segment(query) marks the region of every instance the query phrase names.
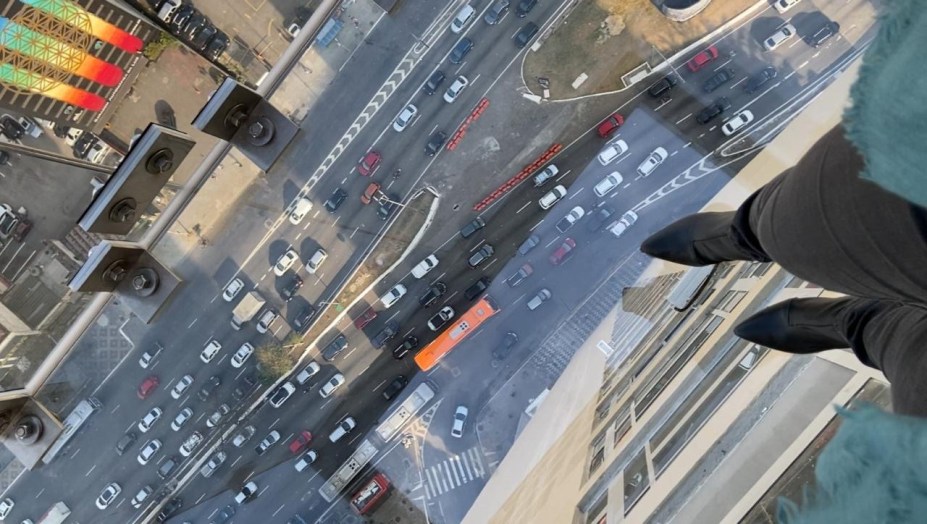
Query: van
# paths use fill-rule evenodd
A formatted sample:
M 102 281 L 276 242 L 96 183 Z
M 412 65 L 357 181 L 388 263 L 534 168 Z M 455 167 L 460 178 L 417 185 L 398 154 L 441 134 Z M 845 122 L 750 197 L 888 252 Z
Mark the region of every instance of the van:
M 356 423 L 353 417 L 347 416 L 339 422 L 338 426 L 329 434 L 329 440 L 334 443 L 341 439 L 356 427 Z
M 158 18 L 167 24 L 169 24 L 173 18 L 174 14 L 181 4 L 181 0 L 166 0 L 161 6 L 157 14 Z
M 327 252 L 323 249 L 319 247 L 306 264 L 306 268 L 307 272 L 311 274 L 315 274 L 327 257 Z
M 458 34 L 468 25 L 475 15 L 475 10 L 471 5 L 467 4 L 458 11 L 451 23 L 451 30 L 453 34 Z
M 567 192 L 566 188 L 562 185 L 558 185 L 540 199 L 539 204 L 542 209 L 549 209 L 555 205 L 559 200 L 566 196 Z

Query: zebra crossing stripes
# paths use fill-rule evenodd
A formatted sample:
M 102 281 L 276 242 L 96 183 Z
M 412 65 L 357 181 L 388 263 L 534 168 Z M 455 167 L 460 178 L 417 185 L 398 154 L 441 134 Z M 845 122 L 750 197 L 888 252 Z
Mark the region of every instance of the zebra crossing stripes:
M 477 447 L 473 447 L 460 454 L 451 457 L 425 470 L 425 490 L 426 498 L 430 499 L 448 492 L 460 486 L 473 481 L 478 478 L 484 478 L 486 474 L 486 468 L 482 462 L 480 453 Z

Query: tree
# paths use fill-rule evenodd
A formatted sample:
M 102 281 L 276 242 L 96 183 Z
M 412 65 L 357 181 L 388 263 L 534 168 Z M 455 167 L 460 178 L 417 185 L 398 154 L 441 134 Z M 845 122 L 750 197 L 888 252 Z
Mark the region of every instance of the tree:
M 298 355 L 292 355 L 288 348 L 275 341 L 257 347 L 256 354 L 258 362 L 258 375 L 262 383 L 268 384 L 273 382 L 290 371 L 296 362 Z

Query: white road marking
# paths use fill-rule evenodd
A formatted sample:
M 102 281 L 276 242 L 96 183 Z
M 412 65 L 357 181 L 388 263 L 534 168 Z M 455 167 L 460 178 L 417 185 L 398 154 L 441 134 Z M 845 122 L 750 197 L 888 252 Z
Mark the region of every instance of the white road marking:
M 682 122 L 691 116 L 692 116 L 692 113 L 689 113 L 680 119 L 676 121 L 676 125 L 680 124 Z
M 520 213 L 523 210 L 527 207 L 533 202 L 529 201 L 516 211 L 516 214 Z

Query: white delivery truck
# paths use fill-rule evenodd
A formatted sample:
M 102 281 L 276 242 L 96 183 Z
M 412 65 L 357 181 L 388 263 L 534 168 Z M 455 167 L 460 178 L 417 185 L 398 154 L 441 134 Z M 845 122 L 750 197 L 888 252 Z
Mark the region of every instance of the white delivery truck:
M 231 325 L 234 329 L 239 330 L 243 324 L 253 319 L 266 303 L 263 297 L 256 291 L 250 291 L 234 309 L 232 314 Z
M 64 522 L 70 514 L 72 512 L 64 502 L 57 502 L 42 516 L 38 523 L 39 524 L 60 524 Z

